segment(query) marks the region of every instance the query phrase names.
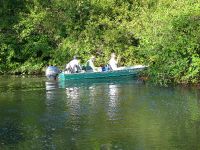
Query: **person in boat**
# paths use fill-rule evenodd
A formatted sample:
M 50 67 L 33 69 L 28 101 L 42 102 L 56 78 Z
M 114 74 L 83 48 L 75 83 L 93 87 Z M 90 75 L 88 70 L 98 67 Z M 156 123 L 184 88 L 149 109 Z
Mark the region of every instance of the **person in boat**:
M 96 57 L 92 55 L 88 61 L 86 63 L 86 72 L 96 72 L 97 70 L 97 69 L 94 64 L 95 58 Z
M 116 57 L 115 53 L 111 53 L 111 57 L 109 61 L 109 64 L 110 70 L 117 70 L 117 68 L 118 60 L 115 59 Z
M 81 67 L 79 61 L 75 55 L 73 59 L 73 60 L 70 61 L 66 66 L 65 70 L 70 73 L 77 73 L 81 71 Z

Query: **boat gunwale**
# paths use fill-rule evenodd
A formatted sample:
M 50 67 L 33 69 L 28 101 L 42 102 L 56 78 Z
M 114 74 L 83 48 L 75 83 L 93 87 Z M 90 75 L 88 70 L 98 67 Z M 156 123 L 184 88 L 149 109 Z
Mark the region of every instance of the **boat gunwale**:
M 129 67 L 120 67 L 123 69 L 115 70 L 106 71 L 98 72 L 85 72 L 79 73 L 67 74 L 63 72 L 59 74 L 59 79 L 62 80 L 76 80 L 85 79 L 83 80 L 91 79 L 95 79 L 99 78 L 97 79 L 104 78 L 115 78 L 119 77 L 117 78 L 124 76 L 131 76 L 136 75 L 138 71 L 142 70 L 147 67 L 145 66 L 133 66 Z M 119 74 L 121 73 L 129 73 L 127 74 Z M 80 76 L 80 78 L 75 78 L 78 76 Z M 105 76 L 100 76 L 102 75 L 104 74 Z M 97 75 L 101 75 L 99 76 Z M 115 75 L 116 74 L 118 75 Z

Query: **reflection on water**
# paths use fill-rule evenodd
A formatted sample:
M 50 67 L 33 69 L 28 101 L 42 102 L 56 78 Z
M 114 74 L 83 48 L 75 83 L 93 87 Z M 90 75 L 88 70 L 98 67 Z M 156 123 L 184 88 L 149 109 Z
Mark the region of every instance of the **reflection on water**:
M 58 82 L 56 81 L 46 81 L 45 84 L 46 90 L 47 92 L 50 91 L 54 90 L 58 88 Z
M 55 81 L 51 82 L 40 78 L 18 78 L 10 79 L 4 77 L 0 83 L 0 149 L 14 149 L 18 150 L 25 149 L 81 149 L 121 149 L 125 150 L 134 149 L 150 150 L 159 149 L 176 149 L 181 150 L 200 149 L 199 139 L 200 137 L 200 109 L 199 105 L 200 93 L 198 89 L 175 87 L 164 88 L 147 85 L 131 80 L 109 81 L 74 82 L 61 82 Z
M 69 110 L 71 123 L 72 123 L 72 127 L 73 131 L 77 131 L 79 127 L 78 120 L 79 120 L 80 112 L 80 101 L 79 92 L 80 92 L 78 87 L 69 87 L 67 88 L 66 89 L 67 105 Z
M 47 99 L 46 104 L 49 105 L 53 102 L 51 101 L 54 101 L 55 97 L 55 89 L 59 88 L 58 87 L 58 82 L 54 81 L 47 81 L 45 82 L 46 90 L 46 97 Z
M 108 115 L 110 119 L 110 120 L 114 120 L 116 119 L 115 117 L 116 111 L 119 109 L 117 109 L 119 101 L 118 96 L 119 89 L 118 89 L 117 85 L 111 85 L 113 84 L 109 85 L 109 96 L 108 111 Z

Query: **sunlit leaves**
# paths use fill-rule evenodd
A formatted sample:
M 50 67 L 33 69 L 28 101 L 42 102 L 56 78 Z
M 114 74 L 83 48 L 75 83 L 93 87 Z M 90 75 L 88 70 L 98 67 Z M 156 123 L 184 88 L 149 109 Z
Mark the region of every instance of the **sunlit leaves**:
M 1 6 L 4 13 L 8 7 L 9 11 L 2 16 L 6 21 L 0 24 L 0 30 L 2 33 L 0 37 L 0 61 L 5 62 L 0 65 L 0 70 L 12 70 L 12 72 L 27 72 L 28 69 L 36 70 L 40 70 L 48 64 L 58 65 L 63 69 L 64 64 L 71 60 L 74 55 L 78 55 L 83 65 L 91 55 L 96 55 L 96 65 L 104 65 L 108 63 L 111 52 L 116 52 L 120 57 L 120 65 L 124 65 L 145 64 L 150 66 L 148 74 L 154 82 L 161 84 L 174 83 L 194 83 L 199 82 L 199 53 L 200 55 L 199 44 L 200 34 L 199 21 L 200 3 L 194 0 L 182 0 L 178 1 L 166 0 L 148 0 L 144 1 L 138 0 L 82 0 L 78 1 L 70 0 L 56 0 L 52 1 L 46 0 L 23 1 L 23 3 L 15 2 L 11 0 L 5 2 Z M 15 12 L 14 18 L 11 12 Z M 7 22 L 12 19 L 12 23 Z

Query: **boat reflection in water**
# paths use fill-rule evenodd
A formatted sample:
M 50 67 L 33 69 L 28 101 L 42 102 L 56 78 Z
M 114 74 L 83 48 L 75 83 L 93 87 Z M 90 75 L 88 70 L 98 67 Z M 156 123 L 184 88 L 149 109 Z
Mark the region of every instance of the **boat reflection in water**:
M 47 100 L 51 100 L 51 99 L 55 98 L 55 94 L 54 90 L 58 88 L 59 86 L 57 81 L 47 81 L 45 82 L 46 88 L 46 94 Z
M 77 118 L 79 118 L 80 108 L 80 97 L 79 88 L 77 87 L 67 87 L 65 91 L 66 93 L 67 105 L 69 108 L 70 116 L 71 116 L 73 120 Z
M 58 82 L 56 81 L 46 81 L 45 83 L 46 87 L 46 91 L 51 91 L 58 88 L 59 86 Z
M 108 109 L 108 113 L 107 111 L 110 120 L 115 120 L 116 118 L 116 114 L 118 109 L 117 108 L 119 104 L 119 100 L 118 95 L 119 97 L 118 93 L 119 95 L 119 91 L 118 87 L 119 88 L 118 86 L 113 84 L 112 86 L 112 84 L 110 85 L 109 86 L 109 94 L 108 92 L 109 96 Z
M 71 132 L 71 137 L 70 141 L 74 144 L 75 144 L 75 140 L 76 141 L 80 131 L 80 117 L 81 113 L 80 102 L 80 91 L 79 87 L 67 87 L 65 88 L 66 98 L 66 107 L 69 109 L 67 110 L 69 115 L 68 120 L 66 123 L 66 126 L 70 126 Z
M 77 117 L 80 112 L 81 106 L 79 105 L 83 105 L 82 101 L 85 100 L 84 105 L 86 104 L 90 106 L 88 107 L 95 107 L 91 109 L 95 109 L 96 105 L 100 105 L 103 103 L 107 104 L 105 105 L 106 112 L 109 118 L 109 120 L 115 120 L 116 114 L 118 110 L 119 102 L 119 93 L 120 87 L 118 83 L 122 81 L 104 80 L 88 80 L 88 82 L 81 82 L 83 83 L 77 82 L 60 82 L 59 85 L 60 88 L 65 89 L 68 104 L 70 109 L 70 113 L 75 117 L 76 115 Z M 109 97 L 103 101 L 100 97 Z

